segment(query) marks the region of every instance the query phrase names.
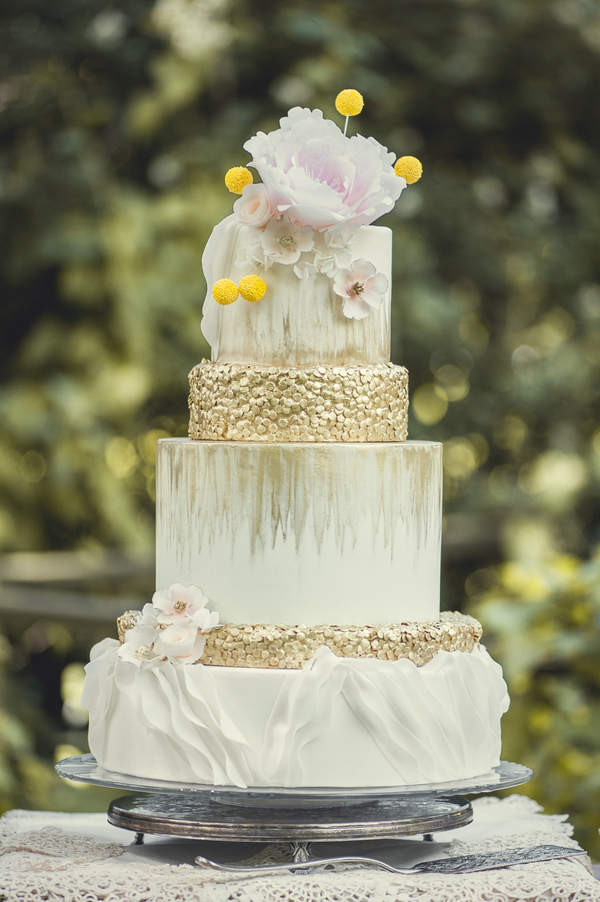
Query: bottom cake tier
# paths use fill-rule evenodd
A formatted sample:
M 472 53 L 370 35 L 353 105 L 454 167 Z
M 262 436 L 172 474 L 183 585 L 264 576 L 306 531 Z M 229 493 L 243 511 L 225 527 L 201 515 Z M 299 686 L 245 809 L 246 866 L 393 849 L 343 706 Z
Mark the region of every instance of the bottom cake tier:
M 119 642 L 108 638 L 93 648 L 81 701 L 90 713 L 89 747 L 102 768 L 139 777 L 217 785 L 291 787 L 378 787 L 450 781 L 484 774 L 499 763 L 501 742 L 500 719 L 510 703 L 501 669 L 480 645 L 469 652 L 441 651 L 420 668 L 406 658 L 394 661 L 338 657 L 328 647 L 321 647 L 301 670 L 169 664 L 152 668 L 136 667 L 118 656 Z

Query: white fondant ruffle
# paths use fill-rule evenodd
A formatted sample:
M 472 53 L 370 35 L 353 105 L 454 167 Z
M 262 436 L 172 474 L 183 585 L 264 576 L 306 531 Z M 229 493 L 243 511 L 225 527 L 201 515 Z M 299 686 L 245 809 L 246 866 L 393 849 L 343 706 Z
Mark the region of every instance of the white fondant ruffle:
M 383 786 L 447 781 L 485 773 L 500 761 L 500 718 L 510 703 L 501 670 L 482 647 L 470 653 L 442 652 L 420 669 L 406 659 L 394 662 L 336 657 L 328 648 L 321 648 L 302 671 L 284 671 L 166 664 L 142 670 L 117 657 L 118 643 L 107 639 L 93 648 L 81 702 L 90 712 L 90 748 L 101 767 L 138 776 L 213 784 L 292 786 Z
M 205 247 L 202 257 L 202 266 L 207 285 L 207 290 L 202 313 L 201 330 L 212 351 L 212 359 L 216 360 L 219 350 L 221 307 L 214 299 L 212 289 L 215 282 L 228 275 L 232 265 L 236 237 L 241 226 L 234 214 L 230 214 L 214 228 Z

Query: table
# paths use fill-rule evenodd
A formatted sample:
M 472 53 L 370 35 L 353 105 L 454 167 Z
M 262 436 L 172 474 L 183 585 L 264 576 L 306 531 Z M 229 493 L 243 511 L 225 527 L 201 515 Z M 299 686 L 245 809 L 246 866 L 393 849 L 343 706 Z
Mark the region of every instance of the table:
M 164 902 L 345 902 L 495 902 L 600 902 L 600 886 L 584 857 L 523 865 L 465 875 L 395 875 L 367 869 L 284 875 L 233 881 L 203 872 L 192 864 L 195 854 L 207 855 L 210 843 L 149 837 L 144 845 L 132 845 L 133 835 L 107 823 L 105 814 L 72 814 L 14 810 L 0 818 L 0 902 Z M 544 815 L 537 803 L 520 794 L 506 798 L 484 797 L 473 802 L 474 820 L 470 825 L 436 835 L 436 841 L 454 855 L 547 843 L 578 848 L 565 815 Z M 273 847 L 255 846 L 257 861 L 269 862 Z M 418 838 L 393 841 L 404 843 L 409 862 Z

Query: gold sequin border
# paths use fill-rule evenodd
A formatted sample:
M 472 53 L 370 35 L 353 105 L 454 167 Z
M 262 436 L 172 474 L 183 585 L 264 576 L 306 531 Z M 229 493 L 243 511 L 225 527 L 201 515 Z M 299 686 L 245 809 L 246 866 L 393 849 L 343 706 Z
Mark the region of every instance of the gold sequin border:
M 337 656 L 352 658 L 376 658 L 380 660 L 394 661 L 406 658 L 418 666 L 428 663 L 439 651 L 457 651 L 469 653 L 478 645 L 482 634 L 481 624 L 473 618 L 456 612 L 443 612 L 438 621 L 358 626 L 317 625 L 311 626 L 267 625 L 263 624 L 245 625 L 226 624 L 217 626 L 205 635 L 206 643 L 200 663 L 215 666 L 230 666 L 263 668 L 300 669 L 323 646 L 329 647 Z M 123 643 L 125 632 L 139 622 L 141 611 L 129 611 L 117 619 L 119 639 Z
M 420 667 L 432 660 L 439 651 L 471 652 L 478 644 L 482 634 L 482 627 L 475 619 L 457 613 L 442 614 L 439 621 L 365 626 L 318 625 L 313 627 L 278 625 L 238 625 L 228 624 L 214 628 L 206 637 L 206 645 L 200 662 L 207 665 L 263 668 L 300 669 L 323 646 L 329 647 L 337 656 L 351 658 L 375 658 L 380 660 L 393 661 L 405 658 Z
M 189 405 L 190 412 L 189 437 L 195 440 L 332 442 L 336 441 L 367 442 L 403 441 L 407 438 L 408 374 L 406 368 L 388 364 L 365 366 L 319 366 L 304 368 L 215 363 L 203 360 L 189 375 L 190 386 Z

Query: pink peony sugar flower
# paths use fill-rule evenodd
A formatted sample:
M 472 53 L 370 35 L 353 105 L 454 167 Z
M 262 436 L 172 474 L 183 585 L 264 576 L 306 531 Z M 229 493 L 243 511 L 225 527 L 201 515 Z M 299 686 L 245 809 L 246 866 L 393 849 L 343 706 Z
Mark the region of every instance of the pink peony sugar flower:
M 342 312 L 347 318 L 360 320 L 370 315 L 373 309 L 378 309 L 381 305 L 384 295 L 388 288 L 388 278 L 383 274 L 377 272 L 373 264 L 364 259 L 355 260 L 350 269 L 339 269 L 333 280 L 333 292 L 343 299 Z
M 158 609 L 157 624 L 171 624 L 175 623 L 186 624 L 193 621 L 199 620 L 198 626 L 206 621 L 207 625 L 212 618 L 211 613 L 205 609 L 209 600 L 198 587 L 194 586 L 187 587 L 178 583 L 174 583 L 166 590 L 160 590 L 154 593 L 152 600 L 154 607 Z M 213 625 L 218 622 L 218 615 L 214 614 L 217 619 Z
M 279 263 L 287 265 L 297 263 L 302 253 L 312 250 L 314 243 L 314 237 L 312 228 L 305 226 L 298 226 L 286 215 L 278 219 L 272 219 L 260 235 L 260 241 L 265 257 L 265 267 L 267 268 L 273 263 Z
M 353 229 L 369 224 L 392 209 L 406 183 L 395 174 L 393 167 L 395 157 L 374 139 L 360 136 L 346 137 L 334 122 L 324 118 L 322 111 L 296 107 L 280 120 L 280 128 L 268 134 L 260 132 L 243 145 L 253 158 L 250 164 L 259 172 L 274 215 L 278 217 L 286 213 L 297 223 L 319 230 L 349 227 Z
M 205 638 L 194 623 L 185 624 L 173 623 L 165 629 L 159 632 L 158 637 L 155 642 L 155 649 L 157 653 L 174 663 L 186 663 L 191 664 L 196 662 L 201 658 L 206 642 Z

